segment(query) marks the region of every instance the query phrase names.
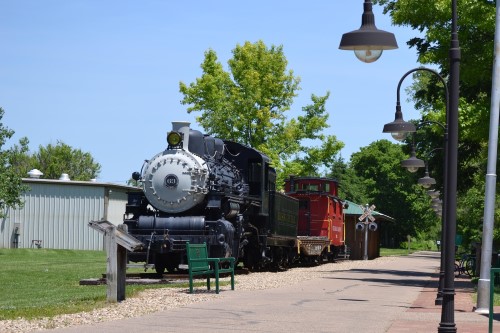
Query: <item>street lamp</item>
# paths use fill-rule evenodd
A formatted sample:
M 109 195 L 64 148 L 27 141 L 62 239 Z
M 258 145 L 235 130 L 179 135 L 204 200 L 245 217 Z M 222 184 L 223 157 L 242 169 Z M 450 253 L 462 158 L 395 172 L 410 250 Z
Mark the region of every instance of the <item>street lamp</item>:
M 458 152 L 458 115 L 460 51 L 457 30 L 457 15 L 456 0 L 452 0 L 452 29 L 450 54 L 450 69 L 449 90 L 445 90 L 447 99 L 445 144 L 444 189 L 445 194 L 443 203 L 444 211 L 442 225 L 442 243 L 444 251 L 441 252 L 441 267 L 444 267 L 443 277 L 440 281 L 440 287 L 442 282 L 442 300 L 436 299 L 436 304 L 442 303 L 441 320 L 437 332 L 457 332 L 456 325 L 454 321 L 454 266 L 456 223 L 456 211 L 457 203 L 456 199 Z M 416 128 L 413 124 L 403 121 L 400 103 L 400 86 L 405 77 L 414 71 L 423 70 L 433 73 L 441 79 L 447 88 L 443 78 L 435 71 L 423 67 L 410 70 L 400 80 L 397 91 L 396 120 L 384 126 L 383 132 L 397 133 L 404 138 L 404 132 L 415 132 Z
M 433 199 L 439 198 L 440 194 L 440 191 L 433 190 L 429 190 L 428 192 L 427 190 L 427 194 Z
M 374 15 L 372 11 L 372 2 L 368 0 L 365 0 L 364 5 L 364 11 L 362 17 L 362 24 L 360 29 L 343 34 L 339 47 L 339 49 L 348 50 L 353 50 L 358 59 L 366 63 L 370 63 L 379 59 L 382 54 L 383 50 L 389 50 L 398 48 L 394 34 L 382 30 L 376 29 Z
M 425 176 L 419 179 L 418 180 L 418 184 L 427 189 L 436 184 L 436 180 L 434 178 L 430 177 L 428 169 L 428 164 L 426 161 L 425 165 L 426 169 L 425 174 Z
M 457 330 L 454 318 L 454 262 L 457 200 L 456 196 L 457 188 L 458 142 L 458 118 L 460 62 L 461 54 L 458 37 L 457 26 L 458 17 L 457 12 L 457 0 L 451 0 L 451 40 L 449 52 L 450 69 L 449 74 L 449 93 L 447 93 L 447 131 L 445 147 L 445 170 L 444 187 L 445 193 L 443 205 L 445 211 L 442 225 L 443 231 L 444 251 L 441 256 L 441 263 L 444 259 L 444 278 L 441 320 L 437 332 L 456 332 Z M 361 28 L 351 33 L 344 34 L 340 45 L 340 49 L 362 49 L 367 46 L 373 50 L 374 43 L 367 41 L 368 37 L 378 40 L 374 34 L 363 34 L 365 27 L 371 26 L 376 31 L 373 14 L 371 10 L 371 1 L 365 1 Z M 399 84 L 398 87 L 398 104 L 396 108 L 396 121 L 403 122 L 399 100 Z M 395 43 L 387 49 L 397 48 L 397 44 Z M 416 132 L 415 128 L 407 128 L 411 132 Z M 388 129 L 384 128 L 384 132 L 394 132 Z M 357 32 L 360 37 L 356 38 Z
M 397 87 L 396 120 L 383 126 L 383 133 L 390 133 L 395 138 L 404 138 L 409 132 L 416 132 L 416 127 L 413 123 L 404 121 L 400 104 L 400 90 L 403 80 L 410 74 L 417 71 L 426 71 L 433 74 L 439 78 L 445 88 L 446 106 L 446 118 L 449 119 L 450 109 L 450 102 L 449 104 L 450 94 L 446 82 L 438 72 L 424 67 L 419 67 L 411 70 L 404 74 L 400 80 Z M 437 296 L 435 301 L 435 305 L 443 305 L 443 293 L 445 276 L 446 254 L 447 214 L 443 214 L 441 229 L 441 243 L 442 249 L 440 259 L 440 271 L 439 284 Z M 438 122 L 430 121 L 423 121 L 418 125 L 429 124 L 436 124 L 442 127 L 444 131 L 445 160 L 444 165 L 444 182 L 443 186 L 445 194 L 443 207 L 446 212 L 447 206 L 446 201 L 448 192 L 448 179 L 449 147 L 448 127 Z M 419 179 L 419 183 L 432 185 L 430 177 Z M 453 271 L 454 269 L 454 253 L 453 255 Z M 455 200 L 455 210 L 456 208 L 456 198 Z M 397 132 L 397 136 L 393 135 Z M 456 179 L 456 171 L 455 176 Z
M 401 166 L 405 168 L 410 172 L 413 173 L 417 172 L 419 168 L 427 166 L 426 165 L 426 163 L 422 160 L 417 158 L 414 144 L 413 143 L 412 148 L 411 157 L 406 160 L 400 162 Z

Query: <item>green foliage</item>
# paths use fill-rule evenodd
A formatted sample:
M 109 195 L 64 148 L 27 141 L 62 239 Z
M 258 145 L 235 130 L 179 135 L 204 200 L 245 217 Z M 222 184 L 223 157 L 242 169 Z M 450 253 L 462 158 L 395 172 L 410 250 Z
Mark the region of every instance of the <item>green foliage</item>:
M 415 237 L 411 237 L 409 241 L 405 241 L 400 243 L 400 248 L 408 250 L 409 249 L 412 251 L 436 251 L 437 249 L 437 245 L 436 240 L 430 239 L 429 239 L 427 235 L 423 234 L 419 234 Z
M 382 247 L 381 249 L 380 247 L 380 256 L 384 257 L 385 256 L 405 256 L 414 252 L 413 250 L 408 251 L 408 249 L 396 248 L 397 249 L 390 248 L 386 248 Z
M 415 235 L 419 234 L 422 239 L 437 239 L 439 221 L 430 208 L 430 199 L 422 187 L 416 184 L 417 178 L 423 175 L 409 173 L 399 165 L 401 161 L 407 158 L 402 149 L 402 145 L 394 144 L 387 140 L 379 140 L 366 147 L 361 148 L 360 152 L 354 153 L 351 157 L 350 165 L 355 173 L 361 178 L 367 194 L 370 199 L 369 204 L 375 204 L 378 210 L 394 218 L 396 222 L 387 224 L 387 234 L 391 235 L 393 241 L 397 244 L 405 240 L 407 235 Z
M 278 187 L 282 184 L 285 176 L 291 174 L 298 175 L 318 175 L 323 167 L 329 168 L 343 145 L 335 136 L 323 134 L 323 130 L 328 128 L 327 121 L 329 116 L 325 106 L 329 93 L 323 96 L 311 95 L 312 104 L 302 107 L 302 114 L 296 118 L 287 117 L 299 89 L 300 78 L 293 75 L 293 71 L 287 69 L 287 62 L 281 45 L 268 47 L 261 41 L 254 43 L 246 42 L 242 45 L 238 44 L 232 52 L 234 56 L 228 61 L 229 71 L 225 71 L 214 50 L 208 50 L 201 66 L 203 72 L 201 77 L 188 85 L 180 81 L 180 91 L 184 96 L 180 103 L 188 105 L 188 112 L 203 112 L 197 119 L 206 132 L 223 139 L 239 142 L 259 150 L 268 155 L 278 171 Z
M 48 144 L 46 147 L 40 146 L 38 151 L 32 155 L 32 159 L 33 167 L 40 170 L 44 173 L 44 178 L 51 179 L 58 179 L 62 173 L 67 173 L 72 180 L 78 180 L 87 181 L 98 176 L 101 168 L 100 164 L 94 161 L 94 160 L 90 153 L 84 152 L 79 149 L 75 149 L 68 145 L 59 141 L 56 145 Z
M 485 92 L 489 94 L 491 87 L 491 76 L 493 60 L 495 21 L 496 6 L 494 1 L 459 0 L 457 5 L 459 22 L 458 36 L 461 50 L 460 83 L 461 87 L 460 92 L 469 104 L 473 104 L 478 92 Z M 384 13 L 390 13 L 394 25 L 409 26 L 416 30 L 415 37 L 406 42 L 409 46 L 417 49 L 419 62 L 423 64 L 433 64 L 438 66 L 443 77 L 447 77 L 449 73 L 449 54 L 451 30 L 451 2 L 447 0 L 423 0 L 416 2 L 412 0 L 375 0 L 372 2 L 384 6 Z
M 337 179 L 339 182 L 339 189 L 338 194 L 340 198 L 346 199 L 356 203 L 364 203 L 373 202 L 373 198 L 369 197 L 364 183 L 365 182 L 355 171 L 350 165 L 346 164 L 343 159 L 340 157 L 333 163 L 331 171 L 327 176 L 331 178 Z
M 482 219 L 484 203 L 484 176 L 486 172 L 486 166 L 492 82 L 496 5 L 496 1 L 459 0 L 457 4 L 458 14 L 458 35 L 461 53 L 460 66 L 459 135 L 458 159 L 458 192 L 457 231 L 463 235 L 465 245 L 473 241 L 479 241 L 482 233 Z M 417 50 L 419 63 L 436 67 L 445 80 L 449 75 L 449 55 L 451 31 L 451 2 L 447 0 L 424 0 L 416 2 L 411 0 L 374 0 L 375 4 L 383 5 L 385 13 L 390 13 L 394 25 L 409 26 L 415 29 L 415 36 L 406 43 Z M 412 87 L 415 106 L 422 111 L 422 120 L 435 120 L 446 123 L 442 84 L 430 76 L 418 75 L 415 83 Z M 436 147 L 443 144 L 442 135 L 437 135 L 431 131 L 425 131 L 420 137 L 421 146 Z M 429 162 L 438 177 L 443 174 L 444 166 L 436 157 Z M 495 243 L 500 244 L 500 233 L 494 232 Z M 495 217 L 500 215 L 498 206 L 495 210 Z M 420 154 L 426 149 L 419 149 Z
M 16 168 L 17 163 L 22 160 L 22 158 L 28 149 L 28 138 L 23 138 L 19 141 L 19 145 L 14 145 L 8 149 L 4 148 L 7 142 L 14 134 L 14 131 L 7 128 L 0 122 L 0 217 L 4 217 L 6 209 L 18 207 L 22 207 L 23 203 L 20 198 L 21 193 L 27 190 L 27 186 L 22 184 L 22 176 L 18 168 Z M 0 120 L 3 118 L 4 110 L 0 107 Z

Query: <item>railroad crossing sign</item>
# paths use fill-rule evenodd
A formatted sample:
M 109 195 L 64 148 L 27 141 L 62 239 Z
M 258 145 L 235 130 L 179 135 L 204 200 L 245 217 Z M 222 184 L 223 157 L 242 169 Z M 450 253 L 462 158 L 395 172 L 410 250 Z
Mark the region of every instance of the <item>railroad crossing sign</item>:
M 376 207 L 374 206 L 376 205 L 371 205 L 369 208 L 367 204 L 365 207 L 361 207 L 363 208 L 364 212 L 358 219 L 360 221 L 362 221 L 367 218 L 372 222 L 376 221 L 375 220 L 375 219 L 372 215 L 372 213 Z

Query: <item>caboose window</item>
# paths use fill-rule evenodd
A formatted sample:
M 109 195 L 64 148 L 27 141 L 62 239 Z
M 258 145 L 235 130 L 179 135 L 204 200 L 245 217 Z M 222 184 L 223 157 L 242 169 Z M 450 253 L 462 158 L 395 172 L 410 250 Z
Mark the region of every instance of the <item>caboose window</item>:
M 330 185 L 329 183 L 325 183 L 324 186 L 324 188 L 325 186 L 324 191 L 329 193 L 330 191 Z
M 304 187 L 305 190 L 314 191 L 319 191 L 319 185 L 317 184 L 305 184 Z

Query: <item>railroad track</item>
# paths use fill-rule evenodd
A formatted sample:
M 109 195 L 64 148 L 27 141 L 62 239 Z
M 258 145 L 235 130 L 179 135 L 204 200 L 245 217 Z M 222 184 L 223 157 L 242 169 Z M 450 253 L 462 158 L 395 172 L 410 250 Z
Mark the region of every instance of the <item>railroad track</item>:
M 167 284 L 183 282 L 184 280 L 187 282 L 189 278 L 187 271 L 182 271 L 178 273 L 165 273 L 161 275 L 155 272 L 146 272 L 130 273 L 126 273 L 126 285 L 137 284 Z M 84 279 L 80 280 L 79 285 L 101 285 L 106 284 L 106 274 L 102 274 L 101 278 Z M 235 270 L 235 274 L 248 274 L 250 273 L 247 269 L 239 268 Z M 221 278 L 227 275 L 229 274 L 221 274 Z

